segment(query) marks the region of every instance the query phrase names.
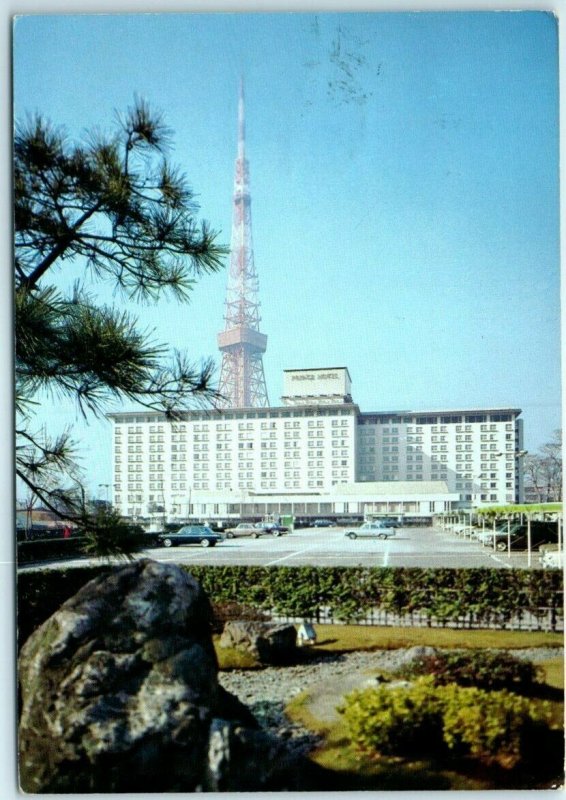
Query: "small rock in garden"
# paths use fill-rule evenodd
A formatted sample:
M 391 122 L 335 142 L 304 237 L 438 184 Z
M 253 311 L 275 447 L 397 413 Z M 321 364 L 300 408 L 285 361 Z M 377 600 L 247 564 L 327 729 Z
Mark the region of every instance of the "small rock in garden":
M 430 646 L 416 646 L 407 649 L 399 653 L 398 664 L 400 666 L 404 666 L 416 661 L 426 658 L 432 657 L 438 654 L 438 649 Z
M 271 664 L 284 663 L 290 660 L 295 655 L 297 635 L 295 627 L 289 624 L 275 624 L 252 621 L 228 621 L 225 626 L 219 641 L 219 645 L 224 648 L 232 648 L 250 653 L 262 663 Z

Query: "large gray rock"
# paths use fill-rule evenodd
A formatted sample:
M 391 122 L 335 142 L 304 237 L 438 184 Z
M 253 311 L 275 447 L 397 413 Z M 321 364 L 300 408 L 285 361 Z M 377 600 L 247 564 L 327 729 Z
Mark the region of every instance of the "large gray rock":
M 218 644 L 224 648 L 232 648 L 250 653 L 261 662 L 267 664 L 277 664 L 284 663 L 292 659 L 296 653 L 297 632 L 294 626 L 290 624 L 279 624 L 254 621 L 229 621 L 225 625 Z
M 433 657 L 438 654 L 439 649 L 431 646 L 414 646 L 398 653 L 397 658 L 397 664 L 398 668 L 404 667 L 422 659 Z
M 27 792 L 127 792 L 278 789 L 289 788 L 296 770 L 288 771 L 284 746 L 259 730 L 251 712 L 218 684 L 216 658 L 210 634 L 210 605 L 198 582 L 177 567 L 143 559 L 114 572 L 110 577 L 93 579 L 30 636 L 22 650 L 19 666 L 22 705 L 19 735 L 21 788 Z

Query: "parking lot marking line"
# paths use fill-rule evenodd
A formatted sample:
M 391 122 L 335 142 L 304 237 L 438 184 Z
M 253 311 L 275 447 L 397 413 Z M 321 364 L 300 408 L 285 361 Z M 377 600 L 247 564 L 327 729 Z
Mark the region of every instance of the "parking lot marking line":
M 490 558 L 498 563 L 502 564 L 503 566 L 507 568 L 511 568 L 512 566 L 511 564 L 492 554 L 490 554 Z
M 291 558 L 298 556 L 302 556 L 306 552 L 313 550 L 320 549 L 320 545 L 314 545 L 311 547 L 305 548 L 304 550 L 300 550 L 294 551 L 278 559 L 266 563 L 266 566 L 271 566 Z

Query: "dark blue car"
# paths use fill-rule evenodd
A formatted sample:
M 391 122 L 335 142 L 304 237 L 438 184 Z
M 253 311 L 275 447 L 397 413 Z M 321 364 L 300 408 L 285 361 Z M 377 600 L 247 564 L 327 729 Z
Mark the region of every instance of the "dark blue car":
M 212 531 L 208 526 L 196 525 L 189 525 L 182 527 L 179 531 L 172 533 L 163 533 L 156 535 L 157 543 L 165 547 L 170 547 L 185 544 L 199 544 L 203 547 L 215 546 L 218 542 L 224 540 L 221 535 Z

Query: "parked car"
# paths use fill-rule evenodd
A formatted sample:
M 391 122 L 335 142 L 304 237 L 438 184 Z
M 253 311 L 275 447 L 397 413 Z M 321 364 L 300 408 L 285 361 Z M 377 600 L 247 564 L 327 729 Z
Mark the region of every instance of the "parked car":
M 229 539 L 241 537 L 245 537 L 258 538 L 264 535 L 273 535 L 278 536 L 282 533 L 277 530 L 274 531 L 269 528 L 261 527 L 262 525 L 271 523 L 241 523 L 233 528 L 227 528 L 225 531 L 225 537 Z
M 401 527 L 401 523 L 396 519 L 392 518 L 385 518 L 379 521 L 384 527 L 389 528 L 397 528 Z
M 557 543 L 557 529 L 554 525 L 544 526 L 533 525 L 531 529 L 530 545 L 532 550 L 537 549 L 542 545 Z M 527 526 L 525 525 L 511 537 L 511 548 L 515 550 L 528 550 L 528 539 Z M 498 543 L 495 547 L 498 548 Z
M 450 527 L 451 532 L 460 535 L 464 535 L 469 533 L 471 529 L 471 525 L 461 524 L 455 524 Z
M 488 530 L 477 535 L 477 539 L 485 546 L 492 547 L 495 542 L 495 549 L 501 552 L 506 551 L 510 544 L 512 550 L 526 550 L 528 546 L 528 533 L 527 524 L 513 523 L 509 533 L 506 525 L 495 530 Z M 541 545 L 557 542 L 557 526 L 552 523 L 533 521 L 531 525 L 531 532 L 530 543 L 532 549 L 537 548 Z
M 374 522 L 365 523 L 357 529 L 351 529 L 346 531 L 344 535 L 352 540 L 359 538 L 373 538 L 386 539 L 390 537 L 396 536 L 397 532 L 395 528 L 387 527 L 381 522 Z
M 493 546 L 494 542 L 504 541 L 507 542 L 509 533 L 513 536 L 520 529 L 521 525 L 513 525 L 508 533 L 507 527 L 494 529 L 496 530 L 487 528 L 484 530 L 480 531 L 475 535 L 475 539 L 483 545 L 488 546 Z
M 549 568 L 562 569 L 564 565 L 564 555 L 563 551 L 553 550 L 546 550 L 542 555 L 540 562 L 542 567 L 546 569 Z
M 317 528 L 322 527 L 336 527 L 336 523 L 332 520 L 326 519 L 316 519 L 313 524 L 313 526 Z
M 165 547 L 170 547 L 185 544 L 199 544 L 204 547 L 214 546 L 219 542 L 223 540 L 223 536 L 212 531 L 208 526 L 194 525 L 185 526 L 176 532 L 157 534 L 156 539 L 157 543 Z
M 255 526 L 258 530 L 263 531 L 270 533 L 275 536 L 278 536 L 284 533 L 288 532 L 288 528 L 277 523 L 273 522 L 265 521 L 267 522 L 258 522 Z

